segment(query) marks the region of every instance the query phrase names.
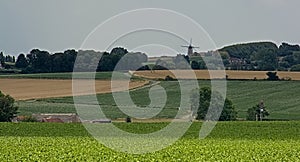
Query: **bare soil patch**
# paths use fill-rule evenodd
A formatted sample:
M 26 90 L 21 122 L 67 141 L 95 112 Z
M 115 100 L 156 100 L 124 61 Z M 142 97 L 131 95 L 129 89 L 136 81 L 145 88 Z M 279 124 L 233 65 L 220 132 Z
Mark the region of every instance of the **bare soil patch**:
M 13 97 L 17 100 L 39 99 L 40 98 L 60 97 L 69 96 L 73 96 L 72 91 L 72 80 L 62 80 L 32 79 L 0 79 L 0 89 L 3 93 L 11 95 Z M 111 84 L 111 80 L 95 80 L 95 93 L 108 93 L 112 91 Z M 127 81 L 121 80 L 116 80 L 114 86 L 113 91 L 122 91 L 127 90 L 127 87 L 123 85 L 128 85 Z M 92 81 L 84 80 L 78 80 L 82 83 L 81 92 L 77 93 L 80 95 L 84 95 L 91 94 L 88 90 L 88 84 Z M 143 86 L 149 82 L 140 80 L 138 81 L 131 81 L 129 84 L 129 88 L 131 89 Z

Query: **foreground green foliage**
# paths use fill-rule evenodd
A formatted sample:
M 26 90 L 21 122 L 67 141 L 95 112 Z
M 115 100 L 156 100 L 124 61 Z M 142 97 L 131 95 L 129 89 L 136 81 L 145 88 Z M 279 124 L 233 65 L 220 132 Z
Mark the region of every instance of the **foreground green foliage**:
M 198 139 L 198 133 L 202 123 L 193 123 L 187 134 L 174 144 L 158 152 L 136 155 L 117 152 L 106 147 L 90 137 L 81 124 L 60 124 L 38 123 L 0 123 L 0 140 L 1 144 L 0 153 L 0 160 L 3 161 L 259 161 L 300 161 L 300 139 L 299 141 L 300 122 L 220 122 L 209 136 L 203 140 Z M 169 123 L 151 123 L 145 124 L 133 123 L 129 124 L 123 123 L 114 123 L 120 128 L 127 131 L 138 133 L 145 133 L 158 130 Z

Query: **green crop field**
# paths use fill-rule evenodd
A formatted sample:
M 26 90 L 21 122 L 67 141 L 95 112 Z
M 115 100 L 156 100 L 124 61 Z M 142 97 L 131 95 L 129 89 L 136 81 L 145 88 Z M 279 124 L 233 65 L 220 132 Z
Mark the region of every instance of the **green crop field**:
M 202 123 L 193 123 L 184 136 L 172 145 L 160 151 L 144 154 L 130 154 L 117 152 L 99 143 L 92 137 L 87 132 L 82 125 L 78 124 L 30 123 L 0 123 L 0 140 L 1 144 L 0 153 L 0 161 L 300 161 L 300 137 L 299 133 L 300 129 L 300 122 L 284 122 L 219 122 L 210 135 L 204 139 L 198 139 L 198 133 Z M 169 123 L 115 123 L 116 126 L 129 132 L 144 133 L 155 131 L 167 125 Z
M 28 74 L 10 74 L 0 75 L 0 78 L 4 78 L 21 79 L 72 79 L 72 72 L 68 72 L 64 73 L 46 73 Z M 95 79 L 104 80 L 106 80 L 111 79 L 112 73 L 113 72 L 96 72 L 95 75 Z M 83 79 L 87 78 L 91 78 L 91 74 L 92 75 L 95 73 L 88 72 L 78 72 L 74 74 L 76 74 L 76 78 Z M 123 73 L 117 72 L 116 73 L 118 77 L 126 76 Z
M 260 100 L 264 100 L 266 108 L 272 114 L 267 118 L 274 119 L 300 120 L 300 81 L 227 81 L 227 97 L 232 100 L 238 113 L 238 118 L 245 118 L 247 109 L 257 104 Z M 21 115 L 29 115 L 32 113 L 71 112 L 75 112 L 75 110 L 72 97 L 64 97 L 62 98 L 56 98 L 42 99 L 31 101 L 19 101 L 18 104 Z M 165 88 L 168 96 L 166 105 L 159 115 L 155 118 L 172 118 L 177 112 L 177 108 L 179 107 L 180 99 L 180 92 L 176 80 L 171 82 L 161 82 L 160 85 Z M 99 104 L 109 118 L 114 118 L 127 117 L 118 108 L 111 94 L 99 94 L 97 96 L 99 103 L 91 101 L 87 98 L 86 104 Z M 138 106 L 146 106 L 151 102 L 148 96 L 149 88 L 138 89 L 130 93 L 133 100 Z M 209 81 L 204 81 L 200 80 L 198 84 L 202 87 L 211 85 Z

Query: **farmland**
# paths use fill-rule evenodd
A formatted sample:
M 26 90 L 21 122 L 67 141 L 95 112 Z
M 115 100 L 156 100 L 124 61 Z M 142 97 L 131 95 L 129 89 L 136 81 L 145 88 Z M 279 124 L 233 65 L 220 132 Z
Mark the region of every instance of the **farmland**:
M 193 79 L 193 76 L 190 70 L 177 70 L 178 74 L 177 78 L 174 75 L 171 71 L 167 70 L 156 70 L 154 71 L 138 71 L 134 72 L 135 76 L 136 76 L 153 79 L 163 79 L 168 75 L 178 79 Z M 228 77 L 228 79 L 252 80 L 255 78 L 258 79 L 266 79 L 267 77 L 266 75 L 267 71 L 239 71 L 225 70 L 226 74 Z M 291 72 L 279 71 L 277 73 L 280 79 L 281 78 L 289 78 L 292 80 L 300 80 L 300 72 Z M 206 70 L 194 70 L 197 79 L 212 79 L 214 78 L 210 78 L 209 72 Z M 224 76 L 214 79 L 224 78 L 226 77 Z
M 64 80 L 44 79 L 38 80 L 40 79 L 0 79 L 0 90 L 5 93 L 9 94 L 13 97 L 18 100 L 24 100 L 42 98 L 57 97 L 72 96 L 72 80 Z M 112 91 L 110 86 L 112 81 L 108 80 L 95 80 L 95 89 L 96 93 L 108 93 Z M 77 94 L 83 95 L 87 95 L 91 93 L 87 90 L 90 84 L 94 84 L 92 80 L 79 80 L 82 86 L 86 86 L 80 88 L 85 89 Z M 142 86 L 149 82 L 146 81 L 138 80 L 134 81 L 131 81 L 129 85 L 130 88 L 134 88 Z M 126 87 L 122 87 L 122 83 L 126 83 L 128 81 L 118 80 L 114 80 L 115 84 L 120 86 L 115 87 L 114 91 L 119 91 L 126 90 Z
M 274 119 L 300 120 L 300 110 L 299 106 L 300 100 L 300 94 L 298 93 L 300 90 L 300 82 L 296 81 L 227 81 L 227 97 L 233 101 L 235 108 L 238 112 L 238 118 L 245 118 L 246 116 L 247 109 L 257 104 L 260 100 L 264 100 L 267 109 L 271 115 L 267 118 Z M 75 110 L 72 97 L 63 97 L 57 98 L 39 99 L 35 101 L 19 101 L 18 104 L 20 110 L 20 114 L 26 115 L 30 115 L 30 113 L 65 112 L 75 112 Z M 164 81 L 159 84 L 166 89 L 168 97 L 167 102 L 164 108 L 156 118 L 172 118 L 177 112 L 177 107 L 179 107 L 180 97 L 179 84 L 175 81 L 170 81 L 168 82 Z M 87 101 L 88 104 L 99 104 L 108 117 L 113 119 L 127 117 L 118 108 L 111 93 L 97 94 L 98 102 L 91 101 Z M 142 107 L 148 105 L 150 101 L 148 96 L 149 88 L 144 88 L 133 91 L 130 93 L 134 103 Z M 200 80 L 199 87 L 210 86 L 210 81 Z
M 156 152 L 138 155 L 118 152 L 110 149 L 99 143 L 86 132 L 83 126 L 79 124 L 61 124 L 39 123 L 21 123 L 17 124 L 9 123 L 0 123 L 0 140 L 1 144 L 0 153 L 1 153 L 0 160 L 3 161 L 82 161 L 255 161 L 259 160 L 264 161 L 300 161 L 300 150 L 299 146 L 300 142 L 299 134 L 300 122 L 219 122 L 213 132 L 205 139 L 201 141 L 198 137 L 198 133 L 202 123 L 194 123 L 183 137 L 172 145 L 160 151 Z M 138 123 L 134 124 L 118 123 L 114 123 L 119 128 L 130 132 L 143 133 L 155 131 L 167 125 L 169 123 L 142 124 Z
M 210 135 L 202 140 L 198 138 L 202 122 L 194 122 L 186 134 L 172 145 L 160 151 L 139 155 L 117 152 L 101 144 L 89 134 L 81 124 L 53 123 L 0 123 L 0 141 L 2 146 L 0 150 L 0 161 L 260 161 L 300 161 L 300 134 L 300 121 L 254 122 L 239 121 L 237 122 L 219 122 Z M 232 100 L 238 113 L 238 118 L 245 118 L 247 109 L 253 106 L 263 99 L 270 114 L 269 119 L 300 120 L 300 114 L 299 101 L 300 81 L 266 81 L 262 80 L 252 81 L 228 80 L 227 85 L 227 97 Z M 133 119 L 134 123 L 120 123 L 118 118 L 125 118 L 126 116 L 117 106 L 111 92 L 97 94 L 97 101 L 90 100 L 88 94 L 83 104 L 99 104 L 106 116 L 118 122 L 112 122 L 115 126 L 126 131 L 139 134 L 154 132 L 166 126 L 168 119 L 174 117 L 180 105 L 180 93 L 178 81 L 150 81 L 156 83 L 164 88 L 168 97 L 166 104 L 162 110 L 153 120 L 159 122 L 141 123 Z M 17 100 L 17 105 L 20 111 L 19 115 L 30 115 L 34 113 L 64 113 L 75 112 L 73 96 L 50 96 L 36 97 L 32 100 Z M 65 82 L 71 84 L 69 78 L 59 78 L 55 75 L 46 79 L 46 73 L 43 79 L 35 79 L 24 77 L 18 78 L 4 78 L 0 79 L 6 85 L 1 90 L 8 88 L 14 80 L 15 86 L 11 86 L 10 90 L 19 89 L 17 85 L 22 83 L 27 86 L 33 81 L 38 81 L 33 84 L 27 93 L 35 93 L 36 87 L 50 86 L 52 92 L 55 87 L 60 87 Z M 150 86 L 129 91 L 132 99 L 136 105 L 144 107 L 150 104 L 149 93 Z M 210 80 L 198 80 L 200 87 L 210 86 Z M 142 83 L 136 87 L 149 83 L 141 79 L 134 79 L 132 83 Z M 107 79 L 99 79 L 95 82 L 111 82 Z M 105 84 L 108 88 L 111 84 Z M 132 138 L 135 141 L 141 140 Z M 50 89 L 44 91 L 50 92 Z M 112 139 L 117 137 L 108 137 Z M 153 96 L 157 98 L 161 96 Z
M 1 73 L 0 78 L 13 79 L 72 79 L 73 73 L 71 72 L 67 72 L 63 73 L 45 73 L 27 74 L 8 74 L 4 75 L 2 74 Z M 91 78 L 91 76 L 95 75 L 95 79 L 98 80 L 110 80 L 112 75 L 112 72 L 98 72 L 94 73 L 90 72 L 75 72 L 77 78 L 82 79 L 87 79 Z M 115 74 L 121 77 L 124 76 L 124 73 L 116 72 L 115 73 Z

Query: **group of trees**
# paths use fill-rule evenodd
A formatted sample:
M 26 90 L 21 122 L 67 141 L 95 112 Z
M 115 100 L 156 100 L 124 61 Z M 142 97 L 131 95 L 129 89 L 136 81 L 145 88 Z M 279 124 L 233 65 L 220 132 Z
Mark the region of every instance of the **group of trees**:
M 218 50 L 220 52 L 229 54 L 229 58 L 223 58 L 225 66 L 232 69 L 247 70 L 262 70 L 266 71 L 279 70 L 283 70 L 300 71 L 300 49 L 299 45 L 291 45 L 287 43 L 282 43 L 278 48 L 276 44 L 270 42 L 258 42 L 254 43 L 239 44 L 228 46 Z M 233 58 L 238 60 L 238 62 L 234 61 L 233 63 L 232 60 Z
M 237 116 L 237 113 L 234 106 L 233 105 L 232 101 L 227 98 L 223 99 L 220 93 L 216 92 L 216 93 L 212 99 L 211 95 L 212 97 L 212 92 L 210 88 L 208 87 L 204 87 L 199 90 L 196 90 L 200 92 L 198 93 L 192 93 L 191 98 L 192 110 L 197 110 L 195 114 L 196 114 L 196 119 L 201 120 L 205 120 L 206 118 L 210 104 L 212 104 L 212 109 L 216 109 L 211 112 L 218 110 L 218 109 L 222 109 L 222 111 L 219 118 L 220 121 L 229 121 L 236 120 Z M 223 106 L 221 101 L 224 100 L 224 104 Z M 208 114 L 209 115 L 216 115 L 214 114 Z M 196 108 L 195 105 L 199 105 Z
M 111 53 L 105 52 L 98 52 L 91 50 L 81 50 L 77 51 L 73 50 L 67 50 L 62 53 L 61 52 L 57 53 L 51 54 L 47 51 L 42 51 L 38 49 L 34 49 L 30 51 L 30 53 L 25 56 L 24 54 L 20 54 L 17 59 L 15 66 L 20 69 L 22 69 L 22 73 L 34 73 L 57 72 L 72 72 L 74 67 L 75 60 L 78 56 L 77 62 L 76 69 L 82 71 L 113 71 L 118 63 L 120 70 L 133 70 L 141 67 L 143 62 L 146 62 L 148 58 L 146 54 L 140 53 L 129 53 L 126 49 L 119 47 L 112 49 Z
M 268 111 L 267 111 L 265 106 L 264 105 L 263 101 L 260 102 L 260 103 L 247 110 L 247 115 L 246 119 L 251 121 L 255 121 L 255 120 L 257 121 L 264 120 L 262 119 L 270 115 Z
M 22 69 L 23 74 L 24 73 L 35 73 L 54 72 L 71 72 L 73 71 L 73 67 L 77 54 L 78 53 L 74 50 L 68 50 L 62 53 L 56 53 L 51 55 L 48 51 L 42 51 L 38 49 L 34 49 L 30 51 L 30 53 L 25 56 L 24 54 L 20 54 L 17 59 L 15 66 L 20 69 Z
M 222 98 L 221 93 L 220 95 L 217 91 L 213 98 L 212 97 L 212 92 L 210 88 L 208 87 L 204 87 L 199 90 L 196 90 L 200 92 L 198 93 L 192 93 L 191 98 L 191 108 L 194 114 L 198 120 L 206 120 L 206 117 L 212 117 L 208 115 L 216 115 L 214 114 L 207 114 L 210 104 L 212 104 L 211 106 L 214 110 L 210 111 L 214 113 L 219 109 L 222 109 L 222 111 L 219 118 L 219 121 L 232 121 L 237 119 L 237 112 L 232 102 L 232 101 L 227 98 Z M 247 110 L 247 115 L 246 119 L 252 121 L 260 121 L 264 119 L 266 117 L 270 115 L 265 106 L 263 101 L 260 102 L 260 103 Z M 223 102 L 219 102 L 223 100 L 224 104 L 222 105 Z
M 42 51 L 38 49 L 33 49 L 28 55 L 20 54 L 17 59 L 8 55 L 4 56 L 0 52 L 0 60 L 2 65 L 6 62 L 16 62 L 15 67 L 21 69 L 25 73 L 52 72 L 71 72 L 72 70 L 77 56 L 84 56 L 80 61 L 84 67 L 80 70 L 87 71 L 85 70 L 97 69 L 97 71 L 113 71 L 118 63 L 122 66 L 124 70 L 128 69 L 153 70 L 178 69 L 186 69 L 190 68 L 195 69 L 207 69 L 208 65 L 213 63 L 204 62 L 203 58 L 199 56 L 197 59 L 191 58 L 187 55 L 178 54 L 172 61 L 166 61 L 162 59 L 158 59 L 154 65 L 144 65 L 143 63 L 147 62 L 148 58 L 146 54 L 138 52 L 128 52 L 125 48 L 118 47 L 109 52 L 98 52 L 91 50 L 81 50 L 77 51 L 73 50 L 69 50 L 52 54 L 47 51 Z M 228 46 L 213 52 L 208 52 L 204 55 L 214 56 L 216 52 L 220 54 L 224 65 L 227 69 L 236 70 L 262 70 L 266 71 L 283 70 L 300 71 L 300 49 L 299 45 L 291 45 L 287 43 L 282 43 L 278 48 L 276 44 L 270 42 L 257 42 L 253 43 L 240 44 Z M 95 65 L 98 67 L 91 67 Z M 211 68 L 215 66 L 208 66 Z M 206 59 L 207 61 L 211 59 Z
M 8 55 L 4 56 L 3 52 L 0 52 L 0 62 L 2 63 L 9 62 L 14 63 L 15 61 L 15 56 L 12 56 Z
M 188 55 L 186 55 L 178 54 L 178 55 L 171 60 L 172 61 L 167 61 L 160 59 L 158 59 L 153 67 L 148 69 L 156 70 L 160 70 L 175 69 L 190 69 L 191 67 L 190 63 L 190 59 Z
M 0 63 L 1 67 L 4 67 L 6 69 L 12 68 L 11 67 L 8 63 L 15 63 L 15 56 L 12 56 L 8 55 L 4 56 L 3 52 L 0 52 Z

